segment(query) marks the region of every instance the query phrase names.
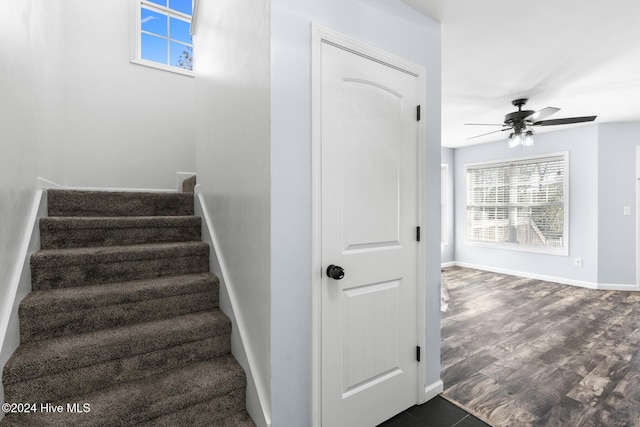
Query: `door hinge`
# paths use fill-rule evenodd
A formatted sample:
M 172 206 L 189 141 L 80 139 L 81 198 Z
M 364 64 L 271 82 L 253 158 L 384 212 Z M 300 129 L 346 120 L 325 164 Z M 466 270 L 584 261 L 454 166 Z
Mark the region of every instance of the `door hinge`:
M 416 228 L 416 238 L 419 243 L 421 240 L 421 228 L 422 227 L 418 226 Z
M 419 104 L 417 107 L 417 121 L 420 121 L 421 119 L 421 107 Z
M 421 348 L 422 347 L 418 346 L 416 348 L 416 359 L 419 363 L 421 360 Z

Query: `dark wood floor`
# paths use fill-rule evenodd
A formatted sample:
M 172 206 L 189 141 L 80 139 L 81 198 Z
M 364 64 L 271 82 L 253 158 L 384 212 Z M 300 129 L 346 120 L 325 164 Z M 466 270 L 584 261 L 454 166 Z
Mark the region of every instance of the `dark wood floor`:
M 442 375 L 445 396 L 494 426 L 640 426 L 640 292 L 599 291 L 457 267 L 443 269 L 443 287 L 448 292 L 447 311 L 442 314 Z

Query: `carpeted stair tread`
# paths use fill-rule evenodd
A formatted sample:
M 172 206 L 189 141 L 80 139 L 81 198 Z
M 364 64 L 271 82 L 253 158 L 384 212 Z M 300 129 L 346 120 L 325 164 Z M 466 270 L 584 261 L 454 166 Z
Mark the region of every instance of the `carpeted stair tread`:
M 90 403 L 90 413 L 67 413 L 22 415 L 18 416 L 10 415 L 4 420 L 9 422 L 5 425 L 20 426 L 37 426 L 41 425 L 54 426 L 131 426 L 146 422 L 151 422 L 155 419 L 174 413 L 178 413 L 195 405 L 212 401 L 216 402 L 217 411 L 205 414 L 209 425 L 224 425 L 224 419 L 236 413 L 244 412 L 246 379 L 243 370 L 231 355 L 203 362 L 195 363 L 144 379 L 120 384 L 87 394 L 76 396 L 57 403 L 65 406 L 69 402 Z M 190 425 L 179 422 L 173 425 Z
M 151 243 L 199 241 L 201 236 L 201 218 L 192 216 L 141 216 L 139 217 L 48 217 L 40 219 L 41 243 L 42 249 L 52 249 L 107 246 L 116 246 Z
M 256 427 L 254 422 L 246 411 L 241 411 L 243 412 L 233 414 L 223 419 L 219 427 Z
M 30 256 L 32 291 L 21 303 L 19 309 L 21 343 L 5 365 L 2 374 L 5 402 L 35 402 L 40 410 L 34 414 L 10 414 L 0 420 L 0 426 L 187 426 L 256 427 L 246 411 L 246 375 L 231 353 L 231 321 L 218 307 L 219 281 L 209 270 L 210 247 L 201 241 L 202 219 L 194 217 L 194 194 L 180 193 L 47 190 L 48 217 L 40 220 L 41 250 Z M 41 403 L 48 402 L 62 406 L 62 412 L 42 412 Z M 70 406 L 83 410 L 88 403 L 91 412 L 75 413 Z
M 47 190 L 48 217 L 61 216 L 78 216 L 85 217 L 108 216 L 182 216 L 194 214 L 194 193 L 113 192 L 99 191 Z
M 249 415 L 246 411 L 241 411 L 243 412 L 233 414 L 223 419 L 219 427 L 256 427 L 253 421 Z
M 65 398 L 98 390 L 120 383 L 149 377 L 168 370 L 182 367 L 188 364 L 211 359 L 229 354 L 231 349 L 229 338 L 226 333 L 204 339 L 180 344 L 148 352 L 102 362 L 88 366 L 23 381 L 5 386 L 5 398 L 11 401 L 48 402 L 60 400 Z
M 248 413 L 245 411 L 237 412 L 220 419 L 210 416 L 222 411 L 220 407 L 227 402 L 221 402 L 219 398 L 214 400 L 203 402 L 189 407 L 180 411 L 156 418 L 150 421 L 138 424 L 139 427 L 166 427 L 185 426 L 228 427 L 256 427 Z M 242 392 L 239 388 L 236 392 Z
M 218 282 L 217 277 L 209 272 L 195 274 L 164 277 L 151 279 L 86 286 L 71 288 L 64 288 L 32 292 L 21 302 L 20 313 L 25 316 L 35 316 L 54 312 L 95 308 L 107 305 L 138 301 L 145 299 L 153 299 L 185 294 L 206 292 L 214 290 Z
M 55 374 L 133 355 L 146 353 L 231 332 L 231 325 L 227 316 L 218 309 L 165 319 L 87 333 L 22 344 L 11 357 L 5 366 L 3 374 L 3 381 L 5 385 L 38 377 Z
M 60 230 L 83 229 L 122 228 L 146 228 L 169 227 L 180 227 L 201 226 L 201 218 L 193 216 L 142 216 L 120 217 L 44 217 L 40 219 L 40 228 Z
M 75 333 L 80 333 L 152 320 L 215 308 L 218 306 L 218 291 L 219 285 L 217 277 L 208 272 L 198 274 L 173 276 L 144 280 L 35 291 L 30 293 L 20 304 L 21 328 L 21 339 L 23 343 Z
M 119 262 L 133 260 L 142 260 L 158 258 L 172 258 L 177 256 L 200 255 L 209 247 L 204 243 L 196 241 L 194 242 L 177 242 L 119 246 L 41 250 L 32 255 L 30 264 L 34 267 L 54 267 L 76 265 L 82 265 L 87 263 L 106 262 Z
M 41 250 L 31 256 L 32 288 L 37 290 L 146 279 L 157 277 L 199 273 L 208 271 L 209 246 L 201 242 L 179 242 L 105 247 Z

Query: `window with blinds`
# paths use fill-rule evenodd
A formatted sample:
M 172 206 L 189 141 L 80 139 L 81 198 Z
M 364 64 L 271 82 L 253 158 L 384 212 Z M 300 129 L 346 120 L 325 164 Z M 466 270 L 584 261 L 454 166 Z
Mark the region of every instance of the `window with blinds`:
M 467 176 L 467 207 L 466 236 L 469 243 L 497 245 L 514 249 L 548 252 L 568 253 L 568 228 L 567 183 L 568 157 L 567 153 L 549 156 L 512 160 L 499 163 L 468 165 L 466 170 Z

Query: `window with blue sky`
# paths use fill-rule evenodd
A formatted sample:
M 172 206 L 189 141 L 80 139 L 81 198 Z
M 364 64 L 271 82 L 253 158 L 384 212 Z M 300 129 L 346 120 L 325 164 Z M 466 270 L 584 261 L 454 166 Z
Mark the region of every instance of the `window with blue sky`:
M 192 0 L 140 0 L 140 17 L 139 59 L 186 70 L 192 70 L 193 48 L 192 39 L 189 33 L 192 15 Z

